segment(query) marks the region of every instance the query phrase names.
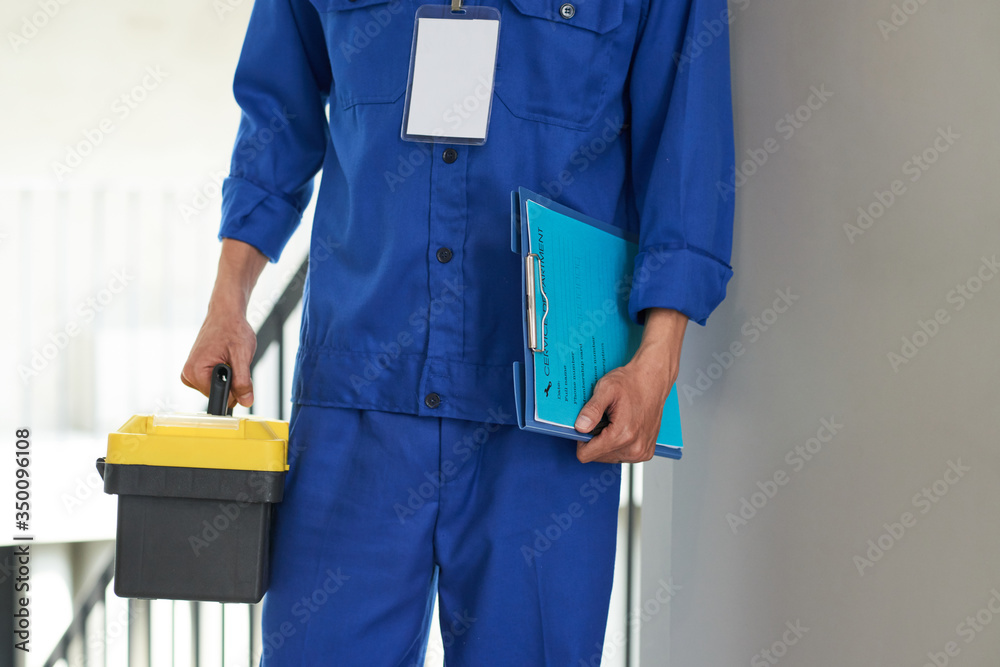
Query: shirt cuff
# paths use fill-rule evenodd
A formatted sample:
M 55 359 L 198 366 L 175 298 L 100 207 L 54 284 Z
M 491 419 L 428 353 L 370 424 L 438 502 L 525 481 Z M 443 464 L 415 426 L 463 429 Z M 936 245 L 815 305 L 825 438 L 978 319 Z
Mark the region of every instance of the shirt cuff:
M 643 323 L 642 311 L 647 308 L 658 307 L 675 309 L 686 315 L 692 321 L 704 326 L 710 313 L 722 302 L 726 294 L 726 285 L 733 274 L 732 268 L 724 262 L 705 252 L 695 248 L 669 248 L 660 246 L 649 248 L 639 253 L 635 259 L 632 287 L 629 302 L 629 315 L 638 325 Z
M 228 177 L 223 182 L 222 221 L 218 239 L 229 238 L 236 239 L 254 246 L 272 262 L 276 262 L 289 239 L 301 220 L 301 212 L 290 202 L 259 187 L 242 178 Z

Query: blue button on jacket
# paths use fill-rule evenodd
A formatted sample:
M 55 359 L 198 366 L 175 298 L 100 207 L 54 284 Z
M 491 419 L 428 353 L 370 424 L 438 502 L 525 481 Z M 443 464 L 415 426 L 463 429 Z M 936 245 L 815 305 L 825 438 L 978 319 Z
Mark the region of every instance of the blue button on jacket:
M 510 248 L 510 192 L 522 185 L 593 217 L 639 233 L 640 245 L 629 303 L 630 316 L 641 323 L 646 307 L 675 308 L 702 325 L 724 297 L 731 271 L 733 201 L 726 193 L 734 159 L 726 0 L 577 0 L 573 12 L 559 10 L 566 0 L 485 0 L 502 11 L 498 59 L 488 140 L 484 146 L 412 143 L 400 138 L 415 11 L 421 0 L 256 0 L 235 77 L 234 92 L 242 113 L 229 176 L 224 183 L 221 237 L 243 240 L 276 261 L 312 195 L 312 179 L 323 170 L 313 226 L 293 401 L 305 404 L 360 408 L 507 423 L 514 422 L 512 364 L 522 353 L 520 267 Z

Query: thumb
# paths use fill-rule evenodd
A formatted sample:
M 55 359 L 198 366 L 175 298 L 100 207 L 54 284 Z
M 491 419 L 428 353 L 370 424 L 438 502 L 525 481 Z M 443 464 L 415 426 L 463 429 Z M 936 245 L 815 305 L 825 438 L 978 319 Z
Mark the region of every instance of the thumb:
M 614 395 L 610 384 L 597 381 L 593 397 L 582 407 L 573 427 L 579 432 L 587 433 L 591 431 L 603 417 L 606 410 L 613 401 Z

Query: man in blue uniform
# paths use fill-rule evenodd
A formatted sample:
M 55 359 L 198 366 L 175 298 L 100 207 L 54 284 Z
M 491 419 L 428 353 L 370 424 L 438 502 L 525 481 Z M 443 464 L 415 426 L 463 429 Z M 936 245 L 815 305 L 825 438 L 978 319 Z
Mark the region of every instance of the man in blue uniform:
M 731 272 L 732 204 L 716 187 L 731 177 L 733 146 L 726 4 L 720 0 L 482 0 L 502 13 L 490 130 L 485 145 L 405 142 L 400 135 L 416 0 L 256 0 L 233 87 L 243 113 L 223 198 L 222 253 L 209 311 L 182 375 L 184 382 L 207 393 L 209 372 L 221 360 L 233 365 L 233 401 L 248 406 L 254 399 L 248 368 L 256 343 L 244 311 L 262 266 L 277 259 L 311 197 L 313 177 L 321 171 L 293 392 L 290 465 L 284 502 L 276 510 L 271 582 L 263 612 L 264 666 L 421 665 L 435 592 L 440 594 L 440 618 L 449 666 L 592 665 L 600 660 L 612 580 L 621 463 L 650 460 L 663 404 L 676 376 L 686 320 L 702 324 L 723 298 Z M 510 192 L 522 185 L 587 214 L 640 234 L 639 254 L 628 314 L 645 325 L 641 349 L 629 363 L 601 379 L 575 426 L 589 432 L 607 409 L 611 424 L 587 444 L 522 432 L 515 426 L 511 364 L 521 352 L 519 264 L 509 247 Z

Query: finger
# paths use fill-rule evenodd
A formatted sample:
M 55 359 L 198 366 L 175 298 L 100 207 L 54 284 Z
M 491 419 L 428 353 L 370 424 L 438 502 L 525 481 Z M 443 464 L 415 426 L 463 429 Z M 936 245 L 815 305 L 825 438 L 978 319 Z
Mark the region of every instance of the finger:
M 620 457 L 616 458 L 616 453 L 631 444 L 635 440 L 635 435 L 631 427 L 633 416 L 628 408 L 621 404 L 613 403 L 609 409 L 608 415 L 610 423 L 601 433 L 587 442 L 578 442 L 577 456 L 580 461 L 584 463 L 607 459 L 611 462 L 619 462 Z
M 577 459 L 583 463 L 587 463 L 596 461 L 606 458 L 614 458 L 610 455 L 620 449 L 623 445 L 619 442 L 615 436 L 615 432 L 610 425 L 599 435 L 586 442 L 582 441 L 578 441 L 577 446 Z M 613 461 L 618 462 L 617 457 Z
M 638 463 L 651 460 L 655 453 L 655 439 L 646 440 L 641 436 L 635 436 L 625 444 L 600 455 L 590 454 L 593 462 L 614 463 Z
M 241 350 L 232 354 L 231 364 L 233 375 L 231 387 L 231 408 L 236 402 L 245 407 L 250 407 L 254 401 L 253 386 L 250 371 L 250 359 L 253 354 Z
M 579 432 L 588 433 L 598 424 L 606 412 L 612 405 L 617 396 L 616 389 L 618 385 L 611 383 L 598 381 L 595 386 L 594 394 L 581 409 L 574 424 L 574 428 Z
M 637 443 L 614 450 L 603 456 L 597 458 L 592 462 L 599 462 L 616 464 L 619 463 L 638 463 L 648 461 L 653 458 L 653 453 L 641 447 Z
M 619 449 L 603 456 L 597 458 L 592 461 L 594 463 L 609 463 L 613 464 L 630 463 L 634 462 L 629 459 L 629 458 L 623 451 Z
M 198 391 L 208 397 L 210 383 L 211 367 L 205 367 L 199 364 L 197 365 L 193 362 L 189 360 L 182 371 L 181 376 L 182 383 Z

